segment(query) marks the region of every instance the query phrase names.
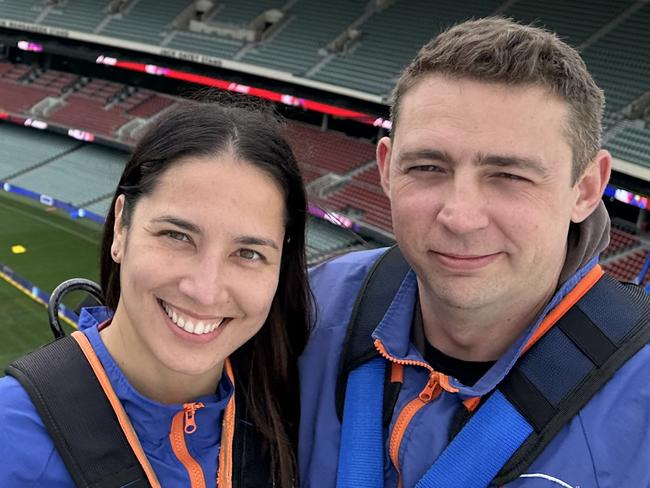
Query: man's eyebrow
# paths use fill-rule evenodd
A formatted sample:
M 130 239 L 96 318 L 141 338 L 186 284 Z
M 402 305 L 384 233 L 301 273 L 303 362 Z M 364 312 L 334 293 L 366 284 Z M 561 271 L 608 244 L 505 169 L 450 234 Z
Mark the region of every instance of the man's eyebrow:
M 186 231 L 191 232 L 195 234 L 201 234 L 201 230 L 200 227 L 193 223 L 181 218 L 174 216 L 168 215 L 164 215 L 151 220 L 154 223 L 166 223 L 171 224 L 177 227 Z
M 398 160 L 405 161 L 426 160 L 450 163 L 453 162 L 453 158 L 451 158 L 449 154 L 444 151 L 432 148 L 425 148 L 421 149 L 407 150 L 398 153 Z
M 240 236 L 235 238 L 235 242 L 245 245 L 258 246 L 267 246 L 277 250 L 279 249 L 279 246 L 271 239 L 255 236 Z
M 531 170 L 543 176 L 549 175 L 549 169 L 542 161 L 537 158 L 531 157 L 504 154 L 502 155 L 492 154 L 490 155 L 479 155 L 476 164 L 480 166 L 493 166 L 503 168 L 517 168 Z

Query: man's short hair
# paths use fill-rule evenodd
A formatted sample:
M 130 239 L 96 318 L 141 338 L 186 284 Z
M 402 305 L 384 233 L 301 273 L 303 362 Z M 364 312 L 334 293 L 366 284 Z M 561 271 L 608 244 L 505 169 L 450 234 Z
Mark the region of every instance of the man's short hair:
M 402 73 L 392 93 L 391 114 L 394 134 L 399 118 L 400 103 L 404 95 L 423 77 L 433 74 L 510 85 L 522 85 L 541 86 L 568 104 L 569 114 L 564 129 L 573 153 L 572 179 L 574 184 L 601 147 L 601 122 L 604 106 L 604 95 L 589 73 L 584 62 L 576 50 L 562 41 L 553 33 L 535 26 L 519 24 L 509 19 L 493 17 L 463 22 L 444 31 L 423 46 L 413 60 Z

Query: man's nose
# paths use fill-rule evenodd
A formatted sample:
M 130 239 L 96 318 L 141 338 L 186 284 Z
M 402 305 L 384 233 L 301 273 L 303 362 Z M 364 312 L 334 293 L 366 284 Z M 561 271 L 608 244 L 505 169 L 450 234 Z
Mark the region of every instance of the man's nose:
M 487 227 L 489 220 L 487 213 L 487 201 L 481 193 L 480 186 L 469 177 L 455 177 L 446 187 L 441 195 L 442 203 L 437 216 L 437 221 L 451 232 L 459 235 L 471 233 Z

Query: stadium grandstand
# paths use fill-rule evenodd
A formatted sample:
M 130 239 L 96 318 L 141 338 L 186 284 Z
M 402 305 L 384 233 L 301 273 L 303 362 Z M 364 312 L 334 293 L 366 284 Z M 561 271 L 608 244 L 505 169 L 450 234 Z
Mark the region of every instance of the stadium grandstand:
M 114 189 L 129 152 L 149 124 L 184 97 L 206 88 L 266 100 L 287 117 L 286 133 L 298 158 L 311 200 L 307 240 L 309 263 L 314 264 L 351 250 L 390 244 L 393 240 L 389 203 L 380 186 L 373 145 L 389 128 L 387 101 L 399 73 L 418 48 L 441 28 L 472 17 L 501 15 L 551 28 L 580 51 L 606 96 L 604 146 L 614 154 L 614 172 L 605 200 L 613 220 L 610 245 L 602 258 L 605 269 L 621 280 L 648 283 L 646 262 L 650 248 L 648 208 L 650 165 L 650 2 L 642 0 L 472 0 L 461 2 L 446 0 L 157 0 L 0 0 L 0 188 L 0 214 L 3 230 L 0 239 L 0 274 L 12 287 L 0 281 L 0 309 L 13 308 L 15 321 L 25 328 L 26 300 L 15 287 L 42 301 L 58 282 L 75 274 L 97 279 L 97 266 L 93 257 Z M 8 350 L 0 350 L 0 370 L 6 361 L 35 346 L 31 336 L 11 336 L 3 323 L 0 334 L 10 336 Z M 44 330 L 44 312 L 39 308 L 33 327 Z

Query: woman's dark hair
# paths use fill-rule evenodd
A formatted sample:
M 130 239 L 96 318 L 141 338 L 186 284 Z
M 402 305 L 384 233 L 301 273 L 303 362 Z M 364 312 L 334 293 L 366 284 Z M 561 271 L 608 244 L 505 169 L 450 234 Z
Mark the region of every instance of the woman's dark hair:
M 261 330 L 231 357 L 239 395 L 243 393 L 246 409 L 265 440 L 271 459 L 276 486 L 287 488 L 297 483 L 296 451 L 299 408 L 297 358 L 304 348 L 308 335 L 310 296 L 306 273 L 305 252 L 305 223 L 307 207 L 306 195 L 297 162 L 290 147 L 282 135 L 280 120 L 268 109 L 185 101 L 162 115 L 141 139 L 124 169 L 106 220 L 101 248 L 101 285 L 106 305 L 115 311 L 120 297 L 120 266 L 111 258 L 111 245 L 114 237 L 115 203 L 118 195 L 125 194 L 122 222 L 127 228 L 135 206 L 140 198 L 151 193 L 163 173 L 184 157 L 214 156 L 227 151 L 271 176 L 283 191 L 286 216 L 285 237 L 278 286 L 267 320 Z

